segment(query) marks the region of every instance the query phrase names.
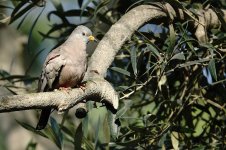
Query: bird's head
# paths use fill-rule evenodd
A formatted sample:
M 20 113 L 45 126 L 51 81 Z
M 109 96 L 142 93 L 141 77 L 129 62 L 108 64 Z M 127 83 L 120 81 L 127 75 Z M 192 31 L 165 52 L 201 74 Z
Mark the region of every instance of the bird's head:
M 90 41 L 96 41 L 95 37 L 92 35 L 92 31 L 87 27 L 82 25 L 78 25 L 80 26 L 77 26 L 73 32 L 73 34 L 77 35 L 75 36 L 82 39 L 82 41 L 83 39 L 85 43 L 88 43 Z

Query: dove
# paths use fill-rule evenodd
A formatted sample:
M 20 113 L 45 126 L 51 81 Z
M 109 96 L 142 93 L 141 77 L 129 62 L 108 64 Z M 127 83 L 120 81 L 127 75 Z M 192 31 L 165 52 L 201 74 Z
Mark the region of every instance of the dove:
M 80 84 L 83 78 L 87 68 L 87 55 L 86 48 L 89 41 L 94 41 L 95 39 L 90 29 L 85 26 L 81 25 L 76 27 L 68 38 L 63 44 L 56 48 L 51 51 L 48 55 L 44 63 L 40 79 L 38 85 L 38 92 L 52 91 L 56 89 L 63 89 L 72 88 Z M 39 121 L 36 127 L 36 130 L 44 129 L 48 122 L 49 117 L 52 109 L 50 108 L 44 108 L 41 113 Z

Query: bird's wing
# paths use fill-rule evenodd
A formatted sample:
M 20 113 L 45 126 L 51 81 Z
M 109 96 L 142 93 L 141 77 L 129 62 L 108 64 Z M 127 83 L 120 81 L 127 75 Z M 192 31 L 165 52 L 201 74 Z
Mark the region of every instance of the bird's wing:
M 62 68 L 65 64 L 66 63 L 65 60 L 64 54 L 61 54 L 61 48 L 63 47 L 58 47 L 58 48 L 51 51 L 47 57 L 43 67 L 42 73 L 39 82 L 38 91 L 41 92 L 46 91 L 53 90 L 54 83 L 57 78 L 59 78 L 60 72 Z M 48 122 L 48 118 L 49 118 L 51 112 L 51 108 L 47 107 L 47 108 L 42 109 L 38 124 L 37 123 L 36 129 L 39 130 L 44 129 Z
M 39 80 L 38 90 L 39 92 L 51 90 L 53 88 L 53 84 L 58 77 L 59 79 L 60 72 L 63 66 L 65 65 L 66 61 L 64 56 L 61 52 L 61 48 L 63 47 L 58 47 L 49 53 L 44 64 L 40 79 Z

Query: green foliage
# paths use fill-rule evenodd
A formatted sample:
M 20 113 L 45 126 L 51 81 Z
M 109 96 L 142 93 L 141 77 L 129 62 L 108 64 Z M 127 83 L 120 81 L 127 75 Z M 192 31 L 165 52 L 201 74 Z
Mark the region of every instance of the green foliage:
M 140 30 L 133 34 L 131 40 L 124 44 L 109 70 L 107 78 L 114 86 L 120 96 L 120 107 L 116 115 L 116 119 L 120 120 L 121 125 L 116 140 L 111 139 L 108 126 L 108 120 L 106 111 L 100 108 L 96 109 L 89 105 L 91 113 L 81 122 L 73 123 L 74 117 L 66 114 L 61 124 L 58 124 L 52 117 L 50 121 L 51 125 L 41 132 L 35 131 L 33 127 L 21 122 L 19 124 L 28 130 L 51 140 L 57 145 L 59 149 L 63 149 L 65 142 L 73 145 L 75 149 L 167 149 L 224 149 L 226 141 L 226 114 L 225 101 L 226 97 L 225 93 L 226 89 L 225 54 L 225 40 L 226 34 L 223 28 L 208 30 L 209 44 L 204 44 L 197 41 L 190 26 L 190 22 L 197 19 L 196 9 L 208 8 L 210 5 L 215 8 L 225 8 L 225 2 L 221 1 L 185 1 L 181 2 L 173 0 L 168 0 L 173 6 L 181 8 L 188 16 L 187 21 L 181 22 L 177 20 L 169 23 L 163 22 L 160 24 L 153 22 L 147 26 L 148 30 Z M 43 7 L 51 2 L 56 9 L 53 11 L 49 11 L 47 16 L 51 24 L 51 29 L 46 33 L 40 32 L 44 39 L 49 38 L 54 38 L 63 40 L 73 29 L 76 25 L 69 22 L 69 17 L 75 17 L 86 18 L 83 24 L 92 25 L 95 34 L 101 40 L 107 29 L 114 23 L 127 11 L 132 8 L 141 4 L 150 4 L 151 0 L 132 1 L 124 1 L 102 0 L 98 1 L 90 0 L 87 1 L 79 0 L 79 9 L 64 10 L 62 6 L 63 1 L 51 1 L 40 5 L 40 1 L 21 1 L 16 4 L 11 16 L 11 23 L 21 18 L 18 27 L 23 26 L 23 22 L 32 7 Z M 21 77 L 10 76 L 5 72 L 1 70 L 1 80 L 9 80 Z M 35 149 L 36 143 L 30 142 L 27 149 Z M 61 22 L 55 22 L 51 16 L 57 16 Z M 56 32 L 60 32 L 59 38 L 51 35 Z M 38 21 L 38 17 L 33 25 Z
M 35 150 L 37 145 L 37 143 L 30 141 L 26 148 L 26 150 Z

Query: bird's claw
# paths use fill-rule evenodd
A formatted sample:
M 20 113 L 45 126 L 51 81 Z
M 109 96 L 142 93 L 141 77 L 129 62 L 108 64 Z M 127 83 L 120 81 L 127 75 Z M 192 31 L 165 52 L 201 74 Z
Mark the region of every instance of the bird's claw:
M 83 93 L 86 89 L 86 84 L 84 83 L 80 83 L 82 84 L 78 85 L 78 89 L 79 88 L 83 90 Z
M 70 87 L 66 87 L 68 88 L 64 87 L 60 87 L 59 90 L 62 91 L 66 92 L 67 94 L 73 89 Z

